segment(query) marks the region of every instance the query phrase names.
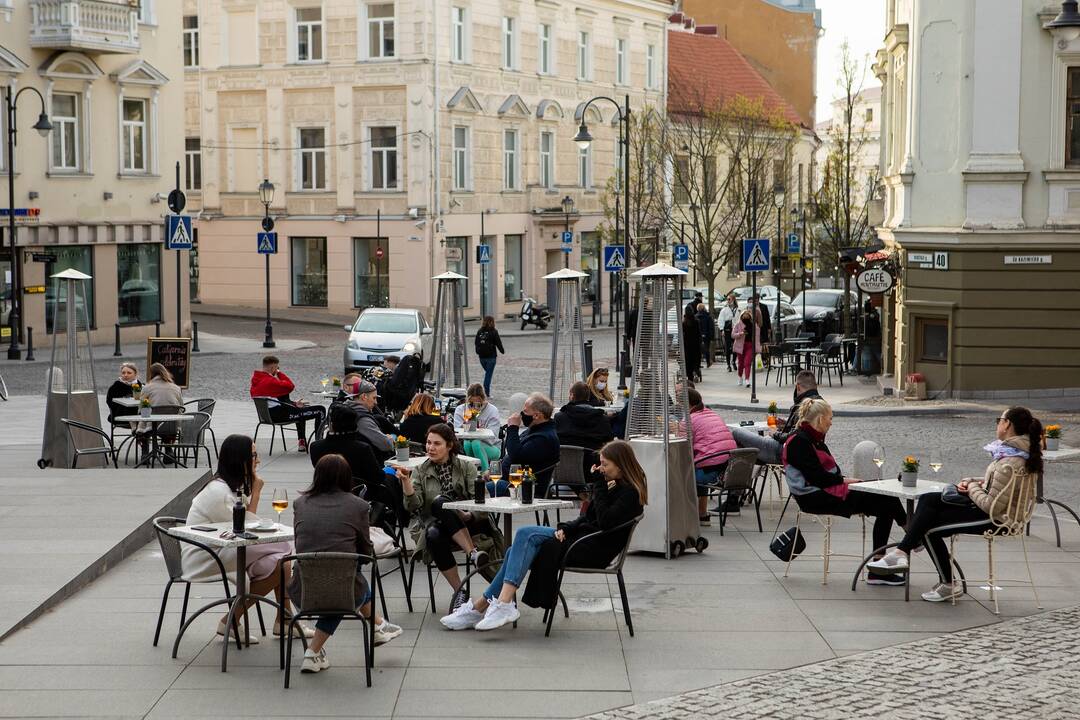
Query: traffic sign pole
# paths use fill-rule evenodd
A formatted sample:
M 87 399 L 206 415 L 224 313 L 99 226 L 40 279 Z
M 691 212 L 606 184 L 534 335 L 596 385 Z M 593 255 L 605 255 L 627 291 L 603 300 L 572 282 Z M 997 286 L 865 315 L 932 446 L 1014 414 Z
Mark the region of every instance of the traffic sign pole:
M 178 215 L 186 205 L 186 199 L 180 188 L 180 163 L 178 160 L 175 165 L 175 188 L 168 197 L 168 203 L 171 210 Z M 182 337 L 181 281 L 181 251 L 178 247 L 176 251 L 176 337 Z

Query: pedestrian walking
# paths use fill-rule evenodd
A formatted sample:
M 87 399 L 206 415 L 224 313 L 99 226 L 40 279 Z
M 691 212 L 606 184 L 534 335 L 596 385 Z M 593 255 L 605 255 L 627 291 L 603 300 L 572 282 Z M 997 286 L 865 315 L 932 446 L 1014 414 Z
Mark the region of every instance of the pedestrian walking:
M 706 367 L 711 367 L 713 359 L 713 344 L 715 332 L 715 325 L 712 317 L 704 303 L 699 303 L 697 306 L 696 319 L 698 323 L 701 340 L 701 351 L 704 358 Z
M 702 355 L 701 344 L 701 335 L 695 312 L 691 307 L 687 305 L 682 322 L 682 326 L 687 376 L 695 383 L 701 380 L 701 359 Z
M 491 382 L 497 361 L 497 354 L 505 352 L 499 333 L 495 326 L 495 318 L 489 315 L 483 318 L 482 325 L 475 338 L 475 349 L 484 372 L 483 386 L 486 396 L 491 397 Z
M 738 357 L 738 373 L 737 384 L 741 387 L 744 383 L 749 386 L 752 366 L 755 360 L 755 353 L 760 351 L 760 325 L 755 326 L 750 311 L 746 309 L 734 324 L 732 333 L 734 354 Z
M 732 361 L 734 356 L 733 347 L 733 338 L 732 333 L 735 322 L 739 316 L 737 302 L 733 294 L 729 293 L 725 299 L 725 304 L 719 313 L 717 322 L 718 327 L 722 329 L 724 349 L 723 350 L 728 372 L 733 371 Z

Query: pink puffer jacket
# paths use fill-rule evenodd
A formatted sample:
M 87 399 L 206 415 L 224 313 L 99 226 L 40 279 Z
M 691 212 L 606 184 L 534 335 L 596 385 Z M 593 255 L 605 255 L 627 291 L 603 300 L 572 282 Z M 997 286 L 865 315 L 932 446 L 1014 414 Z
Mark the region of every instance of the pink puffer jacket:
M 729 459 L 727 453 L 738 447 L 731 431 L 721 417 L 712 410 L 706 408 L 690 414 L 693 437 L 693 444 L 694 464 L 696 468 L 711 467 L 725 463 Z

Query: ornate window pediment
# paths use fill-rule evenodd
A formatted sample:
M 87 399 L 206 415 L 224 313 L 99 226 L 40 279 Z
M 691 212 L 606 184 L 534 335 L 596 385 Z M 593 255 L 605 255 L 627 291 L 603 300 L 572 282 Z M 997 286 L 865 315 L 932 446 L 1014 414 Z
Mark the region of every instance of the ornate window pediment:
M 119 84 L 131 84 L 157 87 L 168 83 L 168 78 L 147 61 L 141 59 L 135 61 L 119 71 L 110 75 L 111 80 Z
M 52 79 L 74 79 L 92 81 L 103 76 L 104 72 L 91 58 L 81 53 L 68 51 L 52 54 L 39 68 L 39 72 L 42 76 Z
M 517 94 L 512 94 L 505 99 L 498 111 L 499 116 L 510 115 L 514 115 L 522 117 L 528 117 L 530 112 L 527 106 L 521 98 Z
M 557 101 L 550 99 L 543 99 L 538 104 L 536 110 L 536 115 L 538 119 L 563 119 L 565 116 L 563 109 Z
M 475 95 L 468 86 L 461 86 L 455 93 L 447 104 L 447 109 L 475 113 L 483 113 L 483 107 Z
M 602 113 L 597 109 L 595 105 L 589 106 L 589 116 L 586 122 L 597 123 L 602 123 L 603 121 Z M 582 102 L 576 107 L 574 115 L 575 122 L 581 123 L 583 119 L 582 115 L 587 102 Z
M 0 75 L 15 75 L 19 74 L 28 68 L 28 65 L 19 58 L 12 52 L 0 45 Z

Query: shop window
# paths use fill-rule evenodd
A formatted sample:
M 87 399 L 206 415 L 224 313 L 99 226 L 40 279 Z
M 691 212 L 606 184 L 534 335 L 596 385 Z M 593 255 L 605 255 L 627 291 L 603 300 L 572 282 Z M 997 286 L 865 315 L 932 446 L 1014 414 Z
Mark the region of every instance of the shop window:
M 948 321 L 944 318 L 916 318 L 916 324 L 917 358 L 918 362 L 944 363 L 948 361 Z
M 54 323 L 62 332 L 66 327 L 66 281 L 52 278 L 52 275 L 68 269 L 74 269 L 94 277 L 93 267 L 92 248 L 84 246 L 60 246 L 50 249 L 50 253 L 55 257 L 55 261 L 46 263 L 45 269 L 46 285 L 46 333 L 51 334 L 54 330 Z M 75 317 L 78 329 L 83 329 L 87 320 L 93 329 L 95 321 L 93 280 L 82 281 L 83 290 L 79 290 L 74 301 Z M 59 301 L 61 312 L 54 318 Z
M 511 302 L 520 300 L 522 296 L 522 266 L 523 236 L 519 234 L 504 235 L 504 301 Z
M 390 238 L 371 238 L 353 238 L 354 292 L 354 306 L 359 308 L 370 307 L 389 307 L 389 274 L 388 267 Z M 383 258 L 379 259 L 377 250 L 381 246 Z
M 292 237 L 291 245 L 292 304 L 296 306 L 306 306 L 327 307 L 327 258 L 325 237 Z
M 118 244 L 117 252 L 118 320 L 120 324 L 136 324 L 157 322 L 161 320 L 160 262 L 161 258 L 161 244 Z

